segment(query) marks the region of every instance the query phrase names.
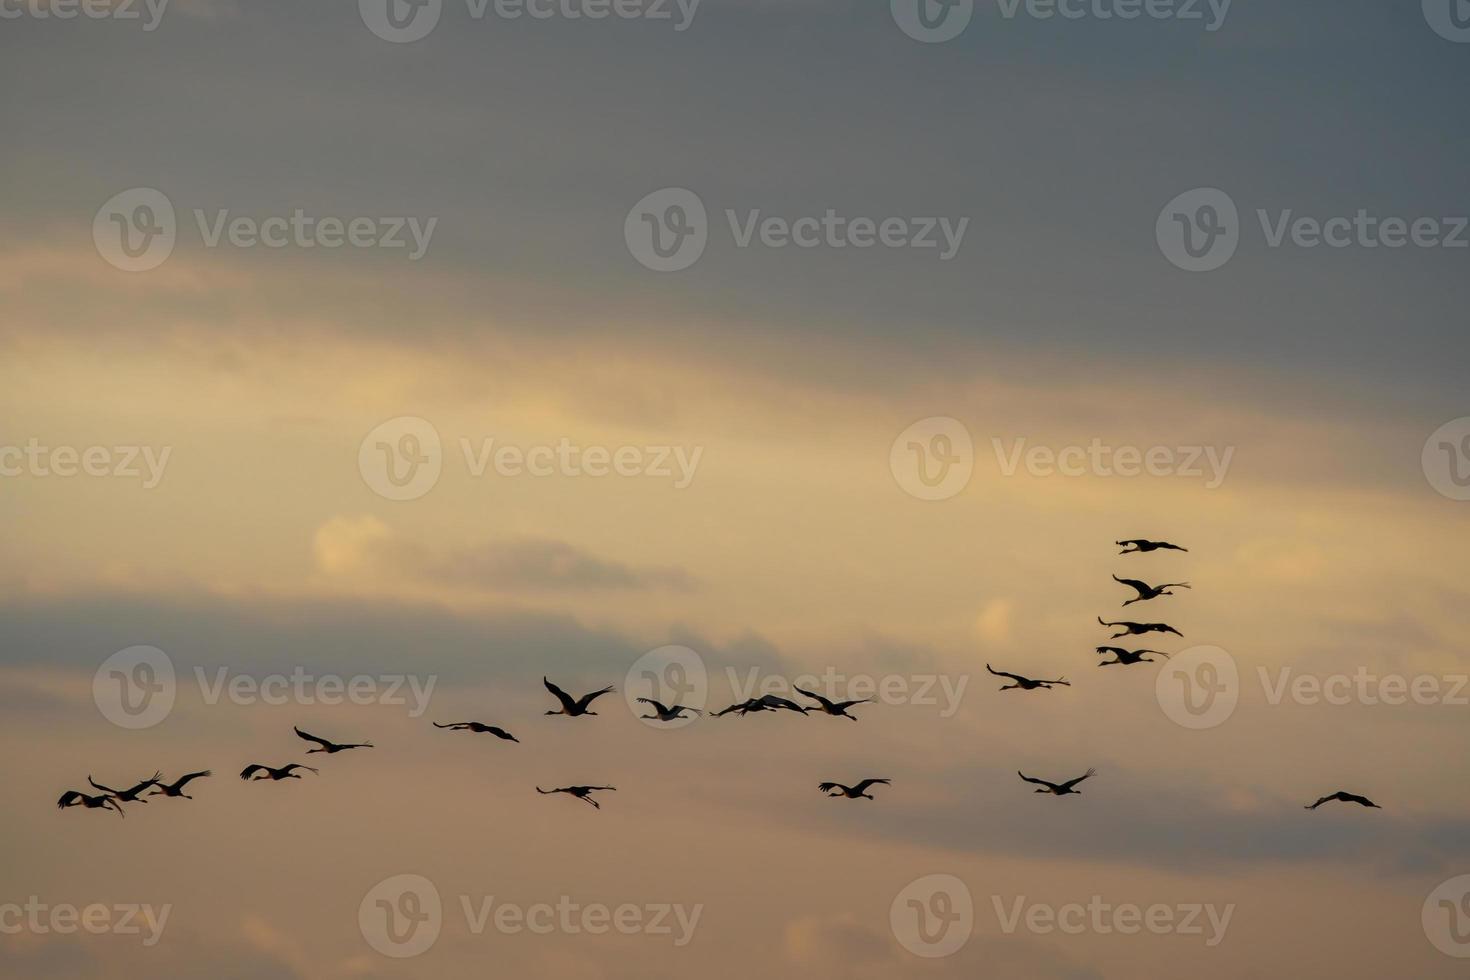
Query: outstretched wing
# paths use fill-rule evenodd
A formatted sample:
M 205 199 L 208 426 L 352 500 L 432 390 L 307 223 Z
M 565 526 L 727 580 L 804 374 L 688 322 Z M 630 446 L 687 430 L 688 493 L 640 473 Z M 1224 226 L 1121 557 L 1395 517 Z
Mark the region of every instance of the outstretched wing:
M 1178 636 L 1184 636 L 1181 632 L 1171 626 L 1164 624 L 1154 624 L 1156 631 L 1171 633 Z
M 311 772 L 315 774 L 319 774 L 319 770 L 301 764 L 291 763 L 282 768 L 281 772 L 289 773 L 295 770 L 300 769 Z
M 1127 579 L 1120 578 L 1116 575 L 1112 575 L 1114 580 L 1137 591 L 1141 594 L 1151 591 L 1150 587 L 1145 583 L 1139 580 Z
M 840 702 L 836 702 L 834 706 L 837 710 L 842 710 L 859 704 L 873 702 L 876 700 L 872 697 L 856 700 L 852 700 Z
M 987 671 L 993 675 L 1002 677 L 1019 682 L 1027 679 L 1013 673 L 998 671 L 994 670 L 988 663 L 986 665 Z
M 105 786 L 98 783 L 89 775 L 87 779 L 88 783 L 94 788 L 109 794 L 117 794 L 119 791 Z M 147 786 L 146 782 L 143 786 Z
M 1059 788 L 1064 789 L 1070 789 L 1096 774 L 1096 769 L 1090 768 L 1084 775 L 1068 781 L 1062 784 Z
M 330 748 L 333 744 L 327 740 L 307 733 L 293 726 L 293 730 L 297 736 L 305 740 L 316 743 L 325 748 Z
M 794 690 L 798 693 L 819 702 L 826 708 L 832 708 L 836 707 L 834 702 L 819 694 L 794 686 Z
M 502 739 L 517 742 L 520 741 L 511 734 L 503 729 L 495 726 L 488 726 L 487 731 L 491 734 Z
M 584 696 L 575 703 L 579 710 L 584 710 L 597 698 L 613 691 L 615 686 L 610 685 L 600 690 L 595 691 Z
M 562 705 L 565 710 L 570 711 L 576 708 L 577 704 L 567 693 L 551 682 L 545 677 L 543 677 L 543 682 L 545 686 Z
M 1314 803 L 1306 807 L 1308 810 L 1314 810 L 1327 802 L 1335 800 L 1338 798 L 1338 794 L 1332 794 L 1321 798 Z
M 635 700 L 639 703 L 644 703 L 653 706 L 660 715 L 670 713 L 671 709 L 660 702 L 650 698 L 639 697 Z
M 819 784 L 819 790 L 823 792 L 829 792 L 835 789 L 841 789 L 845 790 L 848 788 L 834 782 L 824 782 Z
M 251 764 L 244 769 L 240 774 L 241 780 L 249 780 L 255 774 L 262 771 L 265 771 L 269 768 L 260 764 Z
M 872 786 L 879 784 L 887 785 L 891 784 L 891 779 L 885 778 L 872 778 L 861 781 L 853 790 L 858 793 L 862 793 Z
M 1027 782 L 1043 786 L 1054 789 L 1059 787 L 1054 784 L 1044 780 L 1025 776 L 1022 772 L 1018 771 L 1018 776 Z
M 57 804 L 58 808 L 65 808 L 75 804 L 84 795 L 77 791 L 66 791 L 59 799 Z
M 181 789 L 189 782 L 194 779 L 199 778 L 212 776 L 212 771 L 205 770 L 188 774 L 182 777 L 175 783 L 173 788 L 177 789 Z

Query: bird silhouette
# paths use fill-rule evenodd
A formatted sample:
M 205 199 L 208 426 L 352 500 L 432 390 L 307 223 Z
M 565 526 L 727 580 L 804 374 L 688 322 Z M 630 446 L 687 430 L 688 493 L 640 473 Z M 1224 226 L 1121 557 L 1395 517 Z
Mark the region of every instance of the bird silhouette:
M 1378 805 L 1365 797 L 1341 791 L 1322 798 L 1305 808 L 1313 811 L 1325 803 L 1335 801 L 1349 803 L 1354 803 L 1367 808 L 1382 808 Z
M 1147 654 L 1154 654 L 1168 659 L 1169 654 L 1159 651 L 1143 649 L 1131 651 L 1116 646 L 1098 646 L 1095 651 L 1100 654 L 1112 654 L 1116 659 L 1102 662 L 1098 666 L 1123 665 L 1131 665 L 1141 663 L 1151 663 L 1156 662 L 1150 657 L 1143 656 Z
M 743 717 L 747 714 L 767 711 L 786 710 L 806 715 L 810 709 L 773 694 L 766 694 L 759 698 L 752 698 L 732 705 L 713 714 L 712 717 L 720 717 L 730 713 L 735 712 Z
M 1188 552 L 1188 549 L 1163 541 L 1153 541 L 1145 539 L 1130 539 L 1114 542 L 1124 549 L 1119 554 L 1130 554 L 1147 553 L 1159 550 L 1172 550 L 1184 552 Z
M 476 733 L 489 733 L 501 739 L 519 743 L 518 739 L 500 727 L 485 724 L 475 721 L 445 724 L 433 723 L 434 727 L 456 731 L 468 731 Z
M 593 792 L 598 791 L 615 791 L 616 787 L 606 786 L 573 786 L 557 788 L 550 790 L 545 790 L 537 786 L 537 792 L 544 795 L 551 795 L 561 793 L 570 795 L 600 809 L 600 804 L 589 795 Z
M 97 789 L 121 802 L 134 802 L 147 803 L 146 799 L 140 796 L 144 790 L 160 784 L 161 773 L 156 771 L 154 776 L 137 784 L 126 790 L 117 790 L 98 783 L 89 775 L 88 782 L 93 788 Z
M 1018 771 L 1018 776 L 1027 782 L 1039 785 L 1044 788 L 1036 789 L 1035 793 L 1049 793 L 1056 796 L 1071 795 L 1081 795 L 1075 788 L 1078 784 L 1094 775 L 1096 770 L 1090 768 L 1084 775 L 1060 784 L 1030 777 Z
M 341 751 L 366 747 L 374 747 L 370 742 L 346 744 L 342 743 L 337 743 L 312 735 L 293 726 L 293 730 L 297 736 L 306 741 L 315 743 L 320 747 L 309 750 L 307 754 L 321 753 L 334 754 Z
M 819 708 L 809 710 L 819 710 L 825 714 L 857 721 L 855 717 L 847 713 L 847 709 L 858 704 L 873 702 L 874 698 L 866 698 L 857 700 L 839 701 L 833 701 L 819 694 L 797 687 L 793 687 L 796 692 L 819 703 Z
M 93 796 L 73 790 L 65 793 L 58 799 L 57 808 L 62 809 L 79 805 L 89 809 L 114 809 L 121 816 L 125 816 L 121 806 L 113 796 L 106 794 Z
M 992 675 L 1009 679 L 1015 682 L 998 688 L 1002 691 L 1014 689 L 1031 690 L 1041 689 L 1049 690 L 1054 686 L 1072 686 L 1063 678 L 1056 680 L 1035 680 L 1012 673 L 1003 671 L 996 671 L 987 662 L 986 669 Z
M 288 778 L 302 778 L 295 770 L 303 770 L 318 774 L 318 770 L 301 764 L 291 763 L 279 768 L 274 768 L 260 764 L 253 764 L 246 767 L 240 774 L 241 779 L 247 781 L 276 781 Z
M 1158 623 L 1114 622 L 1105 622 L 1098 616 L 1098 622 L 1103 626 L 1123 629 L 1123 632 L 1114 634 L 1112 638 L 1115 639 L 1130 635 L 1142 635 L 1155 632 L 1162 633 L 1170 633 L 1180 636 L 1184 636 L 1178 630 L 1166 624 Z
M 556 698 L 562 706 L 560 710 L 549 710 L 544 713 L 550 715 L 562 714 L 572 717 L 586 715 L 597 715 L 597 712 L 588 710 L 590 704 L 598 697 L 615 690 L 611 685 L 602 689 L 588 694 L 579 699 L 573 699 L 567 693 L 543 676 L 543 682 L 545 686 Z
M 1124 579 L 1114 575 L 1114 580 L 1135 590 L 1138 594 L 1136 598 L 1128 600 L 1123 603 L 1124 607 L 1137 602 L 1149 600 L 1162 596 L 1170 596 L 1175 594 L 1167 590 L 1174 588 L 1192 588 L 1191 583 L 1167 583 L 1156 586 L 1152 586 L 1142 581 L 1133 579 Z
M 636 702 L 650 705 L 656 713 L 652 715 L 643 715 L 639 717 L 645 720 L 655 720 L 667 722 L 680 719 L 681 715 L 686 712 L 692 715 L 702 715 L 703 711 L 682 705 L 667 706 L 656 700 L 650 698 L 638 697 Z
M 184 787 L 192 780 L 212 776 L 212 771 L 207 770 L 187 774 L 181 777 L 171 785 L 161 782 L 157 782 L 157 789 L 148 796 L 180 797 L 187 799 L 194 799 L 183 792 Z
M 848 786 L 833 782 L 824 782 L 819 784 L 819 790 L 832 798 L 844 797 L 850 799 L 865 798 L 871 800 L 876 799 L 865 791 L 875 785 L 891 785 L 891 780 L 887 778 L 868 778 L 853 786 Z

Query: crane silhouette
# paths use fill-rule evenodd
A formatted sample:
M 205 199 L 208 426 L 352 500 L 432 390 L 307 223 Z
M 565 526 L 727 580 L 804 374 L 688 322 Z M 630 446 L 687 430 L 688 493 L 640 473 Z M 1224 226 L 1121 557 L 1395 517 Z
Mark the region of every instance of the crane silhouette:
M 819 710 L 825 714 L 837 717 L 843 717 L 857 722 L 855 717 L 847 713 L 847 709 L 859 704 L 873 702 L 874 698 L 866 698 L 857 700 L 839 701 L 833 701 L 821 695 L 795 686 L 794 691 L 818 702 L 820 708 L 808 710 Z
M 1310 810 L 1314 810 L 1326 803 L 1334 801 L 1348 803 L 1354 803 L 1366 808 L 1382 808 L 1378 805 L 1365 797 L 1341 791 L 1322 798 L 1305 808 Z
M 856 799 L 863 798 L 871 800 L 876 799 L 865 791 L 875 785 L 891 785 L 891 779 L 885 778 L 868 778 L 853 786 L 848 786 L 833 782 L 824 782 L 819 784 L 819 790 L 832 798 L 844 797 L 848 799 Z
M 759 698 L 751 698 L 713 713 L 712 717 L 720 717 L 733 712 L 737 713 L 742 717 L 750 713 L 781 710 L 786 710 L 806 715 L 810 709 L 773 694 L 766 694 Z
M 1036 793 L 1048 793 L 1056 796 L 1071 795 L 1080 795 L 1080 791 L 1076 790 L 1076 786 L 1096 773 L 1095 769 L 1090 768 L 1084 775 L 1060 784 L 1030 777 L 1018 771 L 1018 776 L 1026 782 L 1036 784 L 1044 788 L 1035 790 Z
M 330 754 L 352 749 L 367 747 L 375 747 L 369 742 L 348 744 L 344 743 L 337 743 L 312 735 L 293 726 L 293 730 L 297 736 L 306 741 L 315 743 L 320 747 L 309 750 L 307 754 L 312 754 L 320 752 Z
M 687 712 L 693 715 L 702 715 L 703 711 L 682 705 L 667 706 L 656 700 L 650 698 L 638 697 L 636 702 L 650 705 L 656 713 L 652 715 L 643 715 L 639 717 L 645 720 L 655 720 L 668 722 L 680 719 L 683 713 Z
M 73 790 L 64 793 L 57 802 L 57 808 L 63 809 L 73 806 L 81 806 L 88 809 L 113 809 L 121 816 L 125 816 L 121 806 L 113 796 L 106 794 L 93 796 Z
M 1153 541 L 1145 539 L 1130 539 L 1114 542 L 1122 548 L 1120 554 L 1133 554 L 1153 552 L 1159 550 L 1172 550 L 1184 552 L 1188 552 L 1188 549 L 1163 541 Z
M 1101 662 L 1098 666 L 1123 665 L 1131 665 L 1141 663 L 1150 663 L 1157 662 L 1144 654 L 1154 654 L 1167 659 L 1170 655 L 1159 651 L 1143 649 L 1131 651 L 1116 646 L 1098 646 L 1095 651 L 1100 654 L 1112 654 L 1116 659 Z
M 500 739 L 520 743 L 517 738 L 500 727 L 485 724 L 475 721 L 448 724 L 432 723 L 435 727 L 455 731 L 468 731 L 476 733 L 486 733 L 491 734 Z
M 600 809 L 600 804 L 589 795 L 593 792 L 600 791 L 615 791 L 616 787 L 608 786 L 584 786 L 571 786 L 545 790 L 538 786 L 536 788 L 537 792 L 543 795 L 568 794 L 589 804 L 595 808 Z
M 1071 684 L 1063 678 L 1056 680 L 1035 680 L 1012 673 L 1003 671 L 996 671 L 987 662 L 986 669 L 992 675 L 1008 679 L 1015 682 L 998 688 L 1002 691 L 1014 689 L 1020 689 L 1029 691 L 1038 689 L 1049 690 L 1054 686 L 1071 686 Z
M 611 685 L 602 689 L 588 694 L 579 699 L 574 699 L 544 676 L 542 682 L 561 704 L 561 710 L 549 710 L 544 713 L 550 715 L 562 714 L 572 717 L 587 715 L 597 716 L 597 712 L 589 711 L 589 706 L 597 698 L 615 690 Z
M 1105 622 L 1098 616 L 1098 622 L 1103 626 L 1123 629 L 1123 631 L 1113 635 L 1113 639 L 1131 635 L 1142 635 L 1150 633 L 1169 633 L 1180 636 L 1184 636 L 1178 630 L 1166 624 L 1158 623 L 1140 623 L 1124 621 L 1120 622 Z
M 88 782 L 93 788 L 100 790 L 120 802 L 134 802 L 147 803 L 146 799 L 141 797 L 142 792 L 150 787 L 158 785 L 161 778 L 161 772 L 155 772 L 154 776 L 137 784 L 126 790 L 117 790 L 98 783 L 89 775 Z
M 291 763 L 278 768 L 274 768 L 260 764 L 253 764 L 246 767 L 240 774 L 241 779 L 247 781 L 276 781 L 288 778 L 302 778 L 296 770 L 310 771 L 314 774 L 319 774 L 319 770 L 296 763 Z
M 176 797 L 188 799 L 194 798 L 183 792 L 188 783 L 194 779 L 212 776 L 212 771 L 207 770 L 187 774 L 181 777 L 171 785 L 159 782 L 155 791 L 148 796 L 157 796 Z
M 1176 594 L 1167 590 L 1174 588 L 1192 588 L 1191 583 L 1167 583 L 1156 586 L 1152 586 L 1145 582 L 1133 579 L 1123 579 L 1113 574 L 1114 581 L 1134 589 L 1138 594 L 1136 598 L 1128 600 L 1123 603 L 1124 607 L 1134 603 L 1153 599 L 1162 596 L 1170 596 Z

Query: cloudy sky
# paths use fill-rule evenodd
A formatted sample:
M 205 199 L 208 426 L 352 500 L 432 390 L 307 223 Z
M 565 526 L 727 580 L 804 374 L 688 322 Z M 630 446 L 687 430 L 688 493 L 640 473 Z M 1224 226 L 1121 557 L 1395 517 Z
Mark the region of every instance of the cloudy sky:
M 846 0 L 291 2 L 283 0 L 0 0 L 0 518 L 1 978 L 323 980 L 481 976 L 857 978 L 1456 977 L 1470 942 L 1470 762 L 1464 757 L 1470 450 L 1463 366 L 1470 360 L 1466 3 L 1356 0 L 892 4 Z M 655 691 L 709 709 L 800 682 L 836 698 L 876 697 L 847 720 L 782 712 L 650 726 L 626 699 Z M 210 769 L 190 794 L 106 812 L 53 807 L 62 792 Z M 1170 661 L 1098 669 L 1099 617 L 1169 623 L 1184 633 L 1117 641 L 1172 654 Z M 640 927 L 592 932 L 577 915 L 539 932 L 498 925 L 493 911 L 557 905 L 636 912 Z M 544 674 L 576 693 L 616 684 L 592 718 L 548 717 Z M 824 800 L 816 783 L 890 776 L 873 801 Z M 376 748 L 309 759 L 292 726 Z M 1016 770 L 1061 782 L 1096 767 L 1079 797 L 1035 796 Z M 246 764 L 317 765 L 303 780 L 244 785 Z M 1137 606 L 1111 575 L 1194 586 Z M 1072 687 L 1002 694 L 985 664 Z M 1168 538 L 1190 550 L 1121 558 L 1117 538 Z M 534 786 L 612 785 L 600 811 Z M 431 727 L 471 719 L 507 727 L 522 744 Z M 1382 805 L 1302 807 L 1339 789 Z M 65 910 L 91 907 L 101 927 L 65 930 Z M 1129 909 L 1173 924 L 1124 931 Z M 441 911 L 415 926 L 429 885 Z

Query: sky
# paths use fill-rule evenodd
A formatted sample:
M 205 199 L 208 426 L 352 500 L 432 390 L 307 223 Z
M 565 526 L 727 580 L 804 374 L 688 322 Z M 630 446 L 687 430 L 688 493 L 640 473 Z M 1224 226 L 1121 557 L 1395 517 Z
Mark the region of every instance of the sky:
M 471 976 L 645 977 L 1055 980 L 1252 975 L 1454 978 L 1470 953 L 1470 765 L 1457 750 L 1470 695 L 1466 657 L 1470 451 L 1467 357 L 1470 26 L 1464 2 L 923 2 L 764 0 L 288 3 L 283 0 L 0 0 L 0 769 L 0 979 L 390 980 Z M 857 705 L 856 720 L 778 711 L 659 725 L 635 696 L 711 709 L 797 685 Z M 186 799 L 56 810 L 61 794 L 204 770 Z M 543 675 L 577 695 L 613 685 L 587 718 L 554 717 Z M 1098 619 L 1169 623 L 1182 633 L 1114 639 Z M 298 780 L 242 784 L 245 765 L 318 767 Z M 310 756 L 292 727 L 374 748 Z M 1074 796 L 1038 796 L 1016 771 L 1060 783 L 1097 769 Z M 1139 604 L 1112 576 L 1191 586 Z M 872 779 L 874 800 L 825 799 L 816 784 Z M 986 667 L 1071 686 L 1005 692 Z M 1170 655 L 1103 670 L 1098 645 Z M 432 727 L 470 719 L 505 727 L 521 742 Z M 1118 539 L 1166 539 L 1189 549 L 1120 556 Z M 543 788 L 606 784 L 598 809 Z M 1380 804 L 1302 807 L 1342 789 Z

